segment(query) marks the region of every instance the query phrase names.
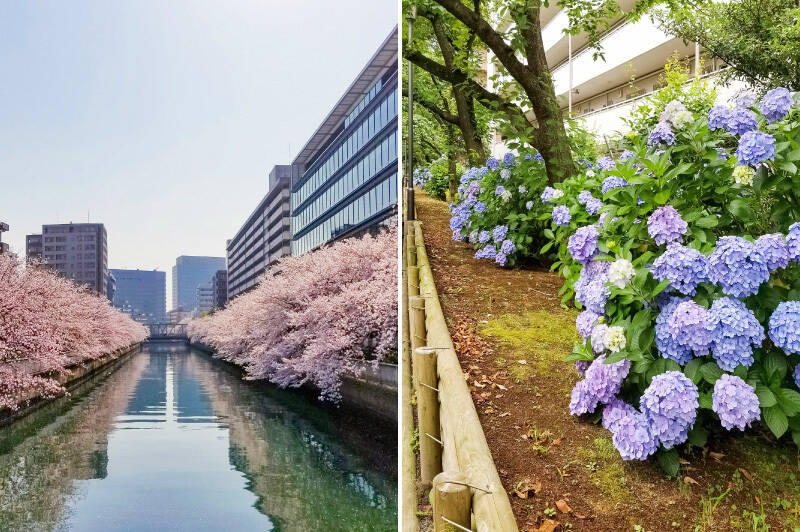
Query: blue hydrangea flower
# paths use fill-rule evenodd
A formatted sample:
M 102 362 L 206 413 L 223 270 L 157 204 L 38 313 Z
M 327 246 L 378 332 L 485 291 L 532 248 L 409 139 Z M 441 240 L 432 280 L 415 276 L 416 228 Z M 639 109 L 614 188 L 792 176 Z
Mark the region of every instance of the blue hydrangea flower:
M 494 242 L 502 242 L 505 238 L 508 232 L 507 226 L 501 225 L 497 225 L 493 230 L 492 234 Z
M 598 399 L 590 388 L 590 383 L 585 380 L 581 380 L 576 384 L 571 393 L 571 399 L 569 407 L 571 415 L 582 415 L 594 412 L 598 403 Z
M 485 164 L 486 167 L 491 170 L 495 170 L 499 168 L 499 162 L 496 158 L 491 157 L 489 158 L 488 158 Z
M 605 156 L 597 159 L 597 167 L 603 170 L 612 170 L 615 166 L 615 162 L 609 156 Z
M 605 364 L 606 355 L 599 355 L 592 363 L 586 371 L 585 380 L 590 383 L 591 389 L 600 403 L 607 404 L 618 394 L 624 380 L 627 376 L 631 365 L 630 360 L 624 359 L 618 362 L 610 364 Z
M 587 370 L 590 364 L 590 361 L 586 360 L 577 360 L 575 363 L 575 367 L 577 372 L 582 376 L 586 375 L 585 374 L 586 368 Z
M 733 134 L 742 135 L 757 128 L 757 117 L 755 113 L 749 109 L 741 107 L 735 107 L 730 113 L 724 127 L 728 131 Z
M 798 364 L 795 368 L 793 374 L 793 378 L 796 385 L 796 386 L 800 387 L 800 364 Z
M 587 190 L 583 190 L 578 194 L 577 199 L 578 203 L 582 205 L 585 205 L 588 200 L 593 199 L 591 192 Z
M 503 168 L 500 172 L 500 176 L 502 180 L 507 180 L 511 177 L 511 173 L 509 168 Z
M 502 266 L 506 266 L 507 258 L 506 254 L 501 251 L 500 251 L 495 254 L 495 261 L 498 265 Z
M 526 154 L 524 157 L 525 160 L 530 160 L 531 158 L 531 154 Z
M 748 90 L 739 94 L 736 98 L 735 102 L 736 106 L 740 107 L 749 108 L 753 106 L 756 100 L 756 95 L 752 91 Z
M 731 111 L 727 106 L 720 105 L 716 105 L 709 110 L 708 117 L 708 126 L 711 131 L 726 127 L 726 125 L 730 119 Z
M 711 282 L 720 286 L 725 294 L 736 297 L 742 297 L 754 294 L 759 290 L 760 285 L 768 280 L 770 274 L 766 259 L 761 251 L 752 243 L 739 236 L 725 236 L 718 239 L 717 246 L 708 259 L 708 278 Z
M 606 284 L 608 280 L 608 271 L 610 267 L 610 262 L 606 261 L 591 261 L 582 268 L 579 278 L 574 285 L 575 299 L 586 308 L 598 314 L 603 314 L 606 302 L 610 294 L 610 289 Z
M 505 239 L 501 245 L 501 250 L 505 255 L 509 255 L 515 252 L 516 247 L 513 241 L 509 239 Z
M 625 149 L 621 154 L 619 158 L 619 161 L 625 161 L 634 157 L 636 155 L 633 151 Z
M 628 182 L 624 179 L 618 176 L 607 176 L 603 181 L 601 186 L 601 190 L 603 194 L 607 193 L 611 190 L 628 186 Z
M 503 158 L 503 162 L 506 167 L 509 167 L 515 164 L 515 156 L 513 153 L 509 152 L 505 154 Z
M 587 225 L 576 230 L 574 234 L 570 236 L 567 247 L 573 259 L 580 263 L 585 264 L 596 254 L 598 245 L 598 230 L 596 226 L 592 225 Z
M 712 397 L 712 410 L 718 414 L 723 427 L 729 430 L 736 427 L 743 431 L 753 422 L 760 419 L 760 412 L 759 401 L 754 389 L 738 376 L 724 374 L 715 382 Z
M 475 244 L 477 242 L 478 236 L 478 232 L 476 231 L 472 231 L 469 235 L 469 241 L 471 244 Z
M 669 330 L 676 342 L 690 350 L 697 356 L 706 356 L 711 342 L 711 335 L 706 326 L 706 320 L 707 310 L 693 301 L 689 300 L 678 303 L 669 321 Z
M 678 297 L 672 297 L 662 306 L 660 314 L 657 317 L 655 323 L 655 341 L 659 354 L 664 358 L 673 360 L 683 366 L 693 358 L 693 352 L 687 347 L 676 340 L 670 329 L 669 324 L 673 314 L 678 305 L 689 299 Z
M 569 210 L 567 206 L 562 205 L 558 205 L 553 208 L 552 215 L 552 219 L 555 224 L 561 226 L 567 226 L 571 219 L 571 215 Z
M 770 271 L 774 271 L 780 268 L 784 268 L 788 265 L 789 259 L 789 250 L 785 239 L 782 234 L 778 233 L 763 235 L 756 240 L 755 245 L 761 251 L 765 258 Z
M 496 255 L 496 249 L 494 245 L 488 245 L 483 248 L 483 258 L 492 259 L 494 259 Z
M 491 238 L 491 234 L 488 230 L 483 230 L 479 232 L 478 241 L 481 243 L 487 243 Z
M 593 215 L 597 214 L 603 206 L 602 200 L 594 198 L 592 198 L 585 204 L 585 209 L 588 214 Z
M 699 394 L 696 385 L 679 371 L 668 371 L 654 377 L 641 398 L 641 410 L 649 425 L 650 432 L 657 442 L 665 448 L 669 449 L 686 441 L 688 434 L 696 419 L 696 412 L 699 405 Z
M 477 213 L 482 213 L 486 211 L 487 207 L 485 203 L 481 201 L 477 201 L 473 206 L 473 210 Z
M 500 196 L 505 192 L 505 187 L 501 186 L 503 185 L 498 185 L 495 190 L 495 195 Z
M 718 147 L 714 149 L 717 151 L 719 159 L 726 160 L 730 157 L 730 156 L 731 155 L 722 148 Z
M 788 354 L 800 353 L 800 301 L 788 301 L 780 303 L 771 316 L 769 322 L 769 337 L 777 347 L 781 348 Z
M 615 430 L 612 437 L 612 442 L 623 460 L 643 460 L 656 452 L 657 446 L 655 439 L 650 432 L 648 422 L 644 415 L 635 411 L 620 417 L 615 423 Z
M 800 222 L 794 222 L 790 227 L 786 238 L 789 257 L 790 261 L 800 261 Z
M 761 101 L 759 108 L 766 119 L 770 123 L 780 120 L 788 114 L 793 102 L 791 95 L 788 89 L 782 87 L 778 87 L 767 92 Z
M 653 129 L 648 136 L 648 145 L 651 146 L 662 144 L 671 145 L 675 143 L 675 135 L 669 123 L 665 121 L 660 121 Z
M 549 202 L 554 199 L 557 199 L 563 196 L 563 191 L 554 188 L 549 186 L 546 186 L 542 193 L 541 198 L 542 202 Z
M 647 221 L 648 231 L 649 235 L 655 240 L 656 244 L 660 245 L 677 241 L 686 233 L 688 226 L 674 207 L 667 205 L 658 208 L 651 214 Z
M 672 288 L 686 295 L 695 295 L 698 283 L 708 281 L 707 260 L 698 250 L 674 243 L 669 245 L 663 254 L 656 259 L 650 267 L 650 271 L 654 278 L 660 281 L 669 280 Z
M 538 161 L 540 162 L 544 160 L 542 155 L 540 153 L 536 153 L 533 157 L 533 160 Z
M 775 155 L 775 138 L 768 134 L 758 131 L 749 131 L 740 137 L 739 143 L 735 154 L 737 159 L 740 164 L 757 167 L 765 161 L 774 159 Z
M 753 312 L 748 309 L 742 301 L 726 297 L 715 300 L 707 314 L 706 325 L 711 335 L 711 352 L 721 369 L 725 371 L 734 371 L 738 365 L 750 366 L 754 361 L 752 347 L 760 347 L 765 337 L 764 331 Z
M 602 316 L 590 310 L 585 310 L 578 314 L 576 321 L 576 327 L 580 335 L 585 339 L 589 337 L 596 322 Z
M 613 433 L 617 428 L 620 420 L 628 415 L 636 413 L 636 409 L 631 405 L 615 397 L 607 405 L 603 410 L 602 421 L 602 426 Z

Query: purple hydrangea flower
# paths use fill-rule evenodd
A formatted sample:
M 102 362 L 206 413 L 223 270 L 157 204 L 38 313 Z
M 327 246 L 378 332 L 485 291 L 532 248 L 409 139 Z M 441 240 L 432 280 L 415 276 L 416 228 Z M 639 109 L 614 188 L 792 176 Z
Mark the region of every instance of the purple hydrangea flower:
M 513 241 L 509 239 L 506 239 L 502 242 L 500 250 L 506 255 L 509 255 L 515 252 L 516 247 Z
M 461 229 L 455 229 L 454 231 L 453 229 L 452 237 L 454 241 L 458 241 L 460 242 L 464 240 L 464 238 L 461 233 Z
M 533 160 L 537 161 L 541 161 L 540 162 L 544 160 L 542 155 L 541 154 L 537 152 L 533 157 Z
M 481 230 L 478 236 L 478 241 L 481 243 L 487 243 L 491 238 L 491 234 L 490 232 L 486 230 Z
M 708 126 L 711 131 L 726 127 L 726 125 L 730 119 L 731 111 L 727 106 L 720 105 L 716 105 L 709 110 L 708 119 Z
M 612 170 L 615 166 L 615 162 L 609 156 L 605 156 L 597 159 L 597 167 L 603 170 Z
M 681 365 L 688 363 L 693 357 L 692 351 L 687 347 L 681 343 L 673 336 L 669 326 L 670 321 L 675 310 L 680 303 L 689 300 L 686 298 L 676 297 L 672 297 L 663 306 L 660 313 L 657 317 L 655 323 L 655 341 L 657 349 L 663 358 L 667 358 L 673 360 Z
M 582 205 L 584 205 L 591 199 L 593 199 L 591 192 L 587 190 L 583 190 L 578 194 L 577 199 L 578 203 Z
M 607 193 L 611 190 L 628 186 L 628 182 L 624 179 L 618 176 L 609 176 L 604 179 L 601 186 L 601 190 L 603 194 Z
M 477 242 L 478 236 L 478 232 L 476 231 L 472 231 L 469 235 L 469 241 L 471 244 L 475 244 Z
M 530 160 L 531 158 L 531 154 L 526 154 L 524 157 L 525 160 Z
M 485 203 L 481 201 L 477 201 L 473 206 L 473 210 L 477 213 L 482 213 L 486 211 L 487 207 Z
M 502 225 L 498 225 L 493 229 L 492 234 L 494 242 L 502 242 L 505 238 L 508 232 L 507 226 Z
M 620 420 L 628 415 L 636 413 L 636 409 L 631 405 L 615 397 L 607 405 L 603 410 L 602 421 L 602 426 L 613 433 L 615 432 Z
M 494 259 L 497 253 L 496 249 L 494 245 L 488 245 L 483 248 L 483 256 L 482 258 L 490 259 Z
M 567 206 L 562 205 L 558 205 L 553 208 L 552 215 L 552 219 L 555 224 L 561 226 L 567 226 L 571 219 L 571 215 L 569 210 Z
M 603 314 L 606 302 L 610 294 L 610 289 L 606 284 L 608 277 L 608 271 L 610 267 L 610 262 L 606 261 L 591 261 L 582 268 L 579 278 L 574 285 L 575 297 L 578 302 L 588 309 L 598 314 Z
M 602 200 L 594 198 L 591 198 L 585 205 L 585 209 L 588 214 L 593 215 L 597 214 L 603 206 Z
M 496 263 L 501 266 L 505 266 L 507 261 L 507 257 L 506 254 L 501 251 L 500 251 L 496 253 L 494 258 Z
M 649 235 L 655 240 L 656 244 L 660 245 L 677 241 L 680 241 L 682 235 L 686 233 L 688 226 L 674 207 L 667 205 L 658 208 L 651 214 L 647 221 L 648 231 Z
M 679 303 L 675 309 L 669 321 L 669 330 L 676 342 L 681 345 L 694 352 L 694 356 L 703 356 L 707 354 L 709 346 L 711 342 L 711 335 L 706 326 L 706 321 L 707 309 L 690 300 Z
M 598 242 L 598 230 L 596 226 L 592 225 L 588 225 L 578 229 L 568 240 L 568 249 L 573 259 L 580 263 L 585 264 L 596 254 Z
M 501 186 L 503 185 L 498 185 L 495 190 L 495 195 L 500 196 L 505 192 L 505 187 Z
M 800 222 L 794 222 L 790 227 L 786 238 L 789 257 L 790 261 L 800 261 Z
M 608 328 L 607 324 L 598 324 L 593 327 L 591 332 L 590 339 L 593 352 L 597 354 L 601 353 L 606 350 L 605 342 L 605 338 Z
M 625 161 L 634 157 L 636 155 L 633 151 L 625 149 L 621 154 L 619 158 L 619 161 Z
M 766 259 L 761 251 L 752 243 L 739 236 L 724 236 L 718 240 L 716 249 L 712 252 L 708 259 L 708 278 L 711 282 L 720 286 L 725 294 L 736 297 L 742 297 L 754 294 L 759 290 L 760 285 L 768 280 L 770 274 Z
M 719 416 L 722 426 L 728 430 L 736 427 L 743 431 L 753 422 L 760 419 L 760 412 L 759 401 L 754 389 L 738 376 L 724 374 L 715 382 L 712 397 L 712 408 Z
M 718 147 L 714 149 L 716 150 L 718 154 L 718 158 L 723 160 L 727 160 L 730 156 L 724 149 L 725 148 Z
M 659 444 L 668 449 L 685 442 L 696 419 L 696 412 L 699 405 L 699 394 L 696 385 L 679 371 L 668 371 L 654 377 L 641 398 L 641 409 L 642 413 L 648 421 L 650 432 Z
M 503 162 L 506 167 L 509 167 L 515 164 L 515 156 L 513 153 L 509 152 L 505 154 L 503 158 Z
M 576 327 L 580 335 L 585 339 L 589 337 L 596 322 L 602 316 L 590 310 L 584 310 L 576 317 Z
M 613 433 L 612 442 L 623 460 L 643 460 L 657 451 L 657 445 L 655 439 L 652 435 L 649 430 L 648 422 L 643 414 L 634 411 L 620 417 L 615 423 L 615 430 Z
M 782 234 L 778 233 L 762 235 L 755 242 L 756 247 L 761 251 L 765 258 L 769 269 L 774 271 L 780 268 L 784 268 L 788 265 L 789 259 L 789 250 L 785 239 Z
M 735 107 L 730 113 L 724 127 L 728 131 L 733 134 L 742 135 L 757 128 L 757 118 L 755 113 L 749 109 L 741 107 Z
M 793 374 L 793 378 L 796 385 L 796 386 L 800 387 L 800 364 L 798 364 L 795 368 Z
M 695 295 L 698 283 L 708 281 L 707 260 L 698 250 L 674 243 L 668 246 L 664 253 L 655 260 L 650 268 L 653 277 L 660 281 L 669 280 L 672 288 L 686 295 Z
M 585 380 L 590 383 L 590 388 L 597 398 L 599 402 L 605 404 L 611 401 L 617 394 L 621 388 L 622 384 L 630 369 L 630 360 L 626 359 L 610 364 L 605 364 L 606 355 L 600 355 L 592 363 L 586 371 L 585 376 Z
M 751 91 L 748 90 L 741 93 L 736 97 L 735 102 L 736 106 L 747 108 L 749 108 L 753 106 L 756 100 L 756 95 Z
M 788 354 L 800 353 L 800 301 L 788 301 L 786 302 L 781 302 L 772 314 L 769 321 L 769 336 L 775 345 Z
M 590 361 L 586 360 L 577 360 L 575 363 L 575 367 L 577 372 L 583 377 L 590 364 Z
M 766 119 L 770 123 L 780 120 L 788 114 L 793 102 L 791 95 L 788 89 L 782 87 L 778 87 L 767 92 L 761 101 L 759 108 Z
M 489 157 L 486 162 L 485 165 L 488 169 L 495 170 L 500 167 L 499 166 L 499 161 L 493 157 Z
M 735 154 L 739 163 L 756 167 L 765 161 L 774 159 L 775 155 L 775 138 L 768 134 L 758 131 L 749 131 L 740 137 L 739 143 Z
M 562 196 L 564 193 L 552 187 L 546 186 L 541 195 L 541 200 L 545 203 Z
M 660 121 L 648 135 L 648 145 L 653 146 L 659 144 L 671 145 L 675 143 L 675 135 L 669 123 L 665 121 Z
M 754 361 L 752 354 L 753 347 L 760 347 L 765 337 L 764 331 L 753 312 L 748 309 L 742 301 L 726 297 L 715 300 L 706 316 L 706 324 L 711 336 L 711 352 L 721 369 L 725 371 L 734 371 L 738 365 L 750 366 Z
M 571 399 L 569 407 L 571 415 L 582 415 L 593 412 L 598 404 L 598 400 L 596 396 L 590 388 L 590 383 L 586 380 L 582 380 L 577 382 L 571 393 Z

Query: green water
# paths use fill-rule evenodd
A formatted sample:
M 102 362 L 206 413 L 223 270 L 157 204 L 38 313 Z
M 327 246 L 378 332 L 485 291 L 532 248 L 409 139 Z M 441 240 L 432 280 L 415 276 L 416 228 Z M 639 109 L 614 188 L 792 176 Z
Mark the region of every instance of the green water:
M 363 417 L 320 407 L 301 395 L 242 381 L 234 370 L 178 343 L 147 346 L 112 371 L 107 371 L 46 408 L 0 430 L 0 530 L 5 531 L 318 531 L 396 531 L 396 441 L 393 429 Z

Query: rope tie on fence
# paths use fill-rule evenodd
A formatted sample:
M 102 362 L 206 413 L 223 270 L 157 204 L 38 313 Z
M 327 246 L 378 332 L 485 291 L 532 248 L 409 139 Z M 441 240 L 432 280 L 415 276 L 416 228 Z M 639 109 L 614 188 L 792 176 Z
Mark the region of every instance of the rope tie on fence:
M 438 389 L 425 383 L 421 382 L 419 382 L 420 385 L 430 389 L 438 393 L 439 391 Z
M 468 532 L 472 532 L 472 530 L 464 527 L 447 518 L 443 516 L 440 518 L 444 521 L 460 530 L 462 530 Z
M 439 445 L 444 446 L 443 442 L 430 434 L 426 432 L 424 434 L 434 441 L 438 443 Z

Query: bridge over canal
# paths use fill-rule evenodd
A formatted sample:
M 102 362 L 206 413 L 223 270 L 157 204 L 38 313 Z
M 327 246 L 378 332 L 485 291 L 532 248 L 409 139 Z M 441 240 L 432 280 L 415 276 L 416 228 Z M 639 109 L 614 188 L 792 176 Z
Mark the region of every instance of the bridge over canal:
M 150 333 L 150 340 L 177 340 L 188 341 L 188 328 L 187 324 L 183 323 L 174 324 L 170 323 L 156 323 L 148 325 Z

